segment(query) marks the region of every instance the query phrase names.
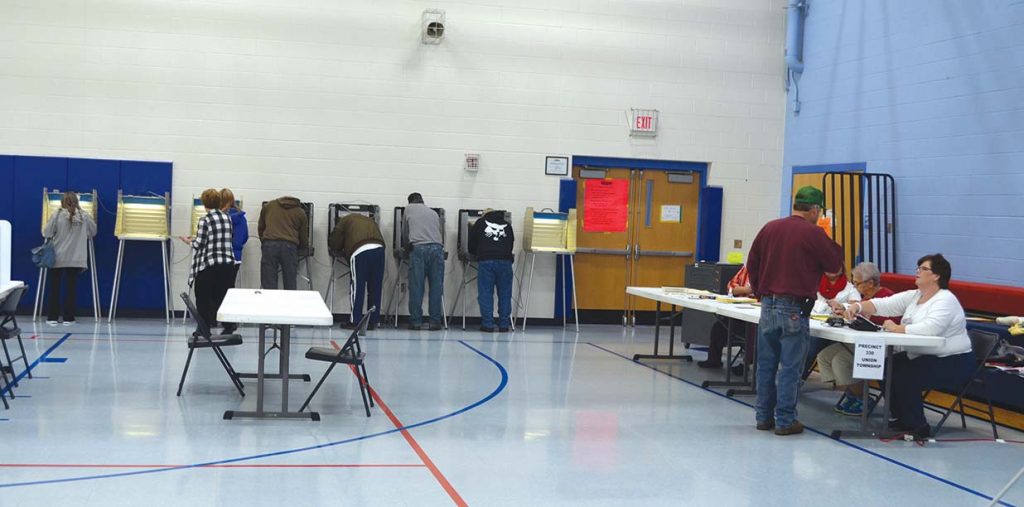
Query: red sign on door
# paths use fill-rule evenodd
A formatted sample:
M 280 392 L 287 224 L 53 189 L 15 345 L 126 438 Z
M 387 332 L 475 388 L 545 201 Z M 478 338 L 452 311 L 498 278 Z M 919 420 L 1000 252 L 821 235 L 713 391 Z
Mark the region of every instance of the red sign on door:
M 588 179 L 585 184 L 584 193 L 583 231 L 588 232 L 623 232 L 627 231 L 629 181 L 624 179 L 608 179 L 604 180 Z

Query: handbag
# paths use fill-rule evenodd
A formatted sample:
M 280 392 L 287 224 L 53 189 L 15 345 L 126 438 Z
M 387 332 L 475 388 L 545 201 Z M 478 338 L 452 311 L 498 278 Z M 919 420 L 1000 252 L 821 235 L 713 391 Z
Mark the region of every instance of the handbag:
M 33 264 L 40 268 L 49 269 L 55 265 L 56 259 L 55 251 L 53 245 L 48 241 L 31 250 Z

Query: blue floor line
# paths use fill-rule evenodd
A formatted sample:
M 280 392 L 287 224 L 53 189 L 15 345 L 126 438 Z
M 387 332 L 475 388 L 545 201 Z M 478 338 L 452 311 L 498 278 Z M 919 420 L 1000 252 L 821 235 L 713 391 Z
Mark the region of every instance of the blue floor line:
M 17 384 L 28 375 L 28 373 L 37 367 L 40 363 L 45 362 L 51 352 L 64 343 L 73 333 L 65 333 L 63 337 L 51 346 L 34 361 L 30 364 L 28 368 L 20 373 L 10 384 Z M 7 393 L 11 386 L 9 385 L 0 390 L 0 395 L 3 395 Z M 36 378 L 49 378 L 47 377 L 33 377 Z
M 846 440 L 831 439 L 831 435 L 805 425 L 806 430 L 829 439 L 906 469 L 977 496 L 986 500 L 992 500 L 992 497 L 952 481 L 917 468 L 913 466 L 883 455 L 852 443 Z M 636 361 L 626 356 L 591 342 L 586 343 L 598 349 L 626 360 L 634 364 L 644 367 L 685 383 L 689 385 L 750 408 L 755 407 L 751 404 L 705 387 L 686 379 L 644 363 Z M 1000 500 L 999 504 L 1012 507 L 1016 506 Z
M 43 480 L 0 484 L 0 488 L 5 488 L 62 483 L 115 478 L 192 469 L 215 465 L 235 463 L 291 454 L 326 448 L 388 435 L 428 425 L 456 416 L 478 407 L 490 401 L 504 390 L 508 382 L 508 373 L 501 363 L 462 340 L 457 340 L 460 344 L 468 348 L 494 365 L 501 375 L 501 380 L 497 387 L 485 397 L 472 404 L 450 413 L 416 423 L 381 432 L 353 437 L 348 439 L 305 447 L 254 455 L 180 466 L 124 472 Z

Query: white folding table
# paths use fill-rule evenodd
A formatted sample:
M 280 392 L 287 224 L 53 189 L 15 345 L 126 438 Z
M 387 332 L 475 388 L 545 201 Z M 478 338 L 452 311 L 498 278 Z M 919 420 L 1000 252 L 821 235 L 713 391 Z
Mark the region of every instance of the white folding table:
M 255 411 L 225 411 L 224 420 L 236 417 L 272 418 L 304 418 L 320 420 L 317 412 L 289 412 L 288 407 L 289 379 L 300 377 L 308 381 L 308 375 L 292 375 L 289 370 L 290 328 L 294 325 L 319 326 L 332 326 L 333 316 L 318 292 L 258 289 L 229 289 L 217 313 L 217 320 L 222 322 L 258 324 L 259 328 L 259 347 L 258 370 L 256 374 L 239 374 L 240 378 L 257 378 L 257 405 Z M 275 374 L 265 373 L 265 355 L 266 333 L 268 329 L 280 330 L 280 351 L 279 372 Z M 264 382 L 266 378 L 280 378 L 282 382 L 281 411 L 264 411 Z
M 892 358 L 892 347 L 897 346 L 940 346 L 946 341 L 944 337 L 885 332 L 866 332 L 853 330 L 846 327 L 832 327 L 821 321 L 811 319 L 809 325 L 809 335 L 840 343 L 855 344 L 859 338 L 869 338 L 881 340 L 886 348 L 886 365 L 885 378 L 891 378 Z M 627 287 L 626 292 L 632 295 L 687 308 L 706 312 L 751 323 L 758 323 L 760 318 L 760 309 L 746 305 L 740 305 L 676 294 L 667 294 L 659 287 Z M 865 406 L 861 416 L 861 429 L 857 431 L 848 431 L 836 430 L 831 433 L 832 438 L 849 437 L 875 437 L 886 436 L 890 433 L 884 427 L 880 432 L 868 429 L 867 418 L 868 411 Z M 891 382 L 885 382 L 885 403 L 883 426 L 887 422 L 890 410 L 890 396 Z M 635 355 L 634 359 L 649 357 L 663 358 L 667 356 L 658 356 L 657 341 L 658 332 L 656 327 L 655 355 Z M 866 394 L 868 380 L 864 380 Z
M 0 304 L 6 299 L 7 295 L 14 291 L 16 289 L 25 285 L 22 281 L 13 281 L 0 282 Z

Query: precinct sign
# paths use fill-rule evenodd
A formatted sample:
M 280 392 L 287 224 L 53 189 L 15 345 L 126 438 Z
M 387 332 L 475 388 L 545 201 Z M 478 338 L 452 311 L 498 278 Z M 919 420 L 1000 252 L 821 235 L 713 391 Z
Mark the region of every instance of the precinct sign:
M 853 377 L 859 379 L 882 380 L 884 376 L 885 363 L 886 357 L 886 348 L 884 339 L 864 337 L 866 338 L 858 338 L 855 344 Z

